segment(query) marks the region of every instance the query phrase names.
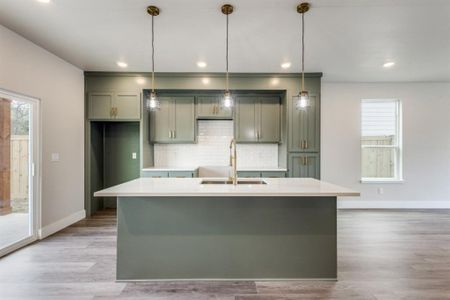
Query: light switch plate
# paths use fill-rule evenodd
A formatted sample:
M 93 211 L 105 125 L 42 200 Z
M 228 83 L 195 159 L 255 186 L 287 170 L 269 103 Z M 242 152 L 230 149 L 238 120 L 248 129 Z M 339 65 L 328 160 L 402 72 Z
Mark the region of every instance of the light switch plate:
M 58 162 L 60 160 L 59 155 L 59 153 L 52 153 L 51 156 L 51 161 L 54 162 Z
M 137 154 L 138 153 L 134 152 L 132 154 L 132 159 L 137 159 Z

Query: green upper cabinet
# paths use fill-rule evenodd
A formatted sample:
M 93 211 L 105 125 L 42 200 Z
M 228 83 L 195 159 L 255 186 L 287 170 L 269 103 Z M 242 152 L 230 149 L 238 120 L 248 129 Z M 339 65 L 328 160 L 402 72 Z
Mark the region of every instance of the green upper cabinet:
M 160 110 L 150 112 L 150 141 L 156 143 L 191 143 L 195 142 L 195 110 L 194 97 L 188 96 L 177 96 L 175 97 L 160 97 Z
M 174 106 L 173 110 L 174 114 L 172 120 L 173 132 L 172 139 L 176 142 L 195 142 L 195 104 L 194 97 L 174 97 L 173 100 Z
M 232 109 L 224 107 L 220 105 L 221 101 L 221 96 L 197 96 L 197 118 L 202 119 L 232 119 Z
M 290 120 L 291 124 L 290 139 L 290 151 L 303 152 L 318 152 L 320 149 L 320 100 L 318 95 L 314 94 L 310 94 L 311 106 L 306 108 L 305 110 L 295 110 L 295 103 L 291 103 L 291 116 Z
M 88 93 L 88 118 L 92 120 L 99 119 L 108 119 L 112 118 L 113 97 L 113 93 Z
M 133 92 L 113 93 L 99 92 L 88 93 L 88 119 L 93 120 L 140 120 L 141 112 L 141 107 L 140 94 Z
M 116 110 L 115 119 L 132 120 L 140 119 L 141 110 L 141 106 L 140 95 L 135 93 L 128 93 L 116 93 L 114 99 L 113 105 Z
M 278 143 L 280 140 L 280 98 L 277 96 L 239 96 L 237 99 L 235 125 L 235 134 L 237 142 L 250 143 L 254 142 L 267 143 Z
M 236 105 L 236 115 L 234 124 L 235 126 L 235 137 L 238 142 L 257 142 L 257 129 L 256 106 L 256 101 L 255 97 L 248 96 L 242 96 L 237 98 Z
M 320 172 L 319 153 L 295 153 L 289 155 L 289 177 L 308 177 L 313 178 L 320 179 Z

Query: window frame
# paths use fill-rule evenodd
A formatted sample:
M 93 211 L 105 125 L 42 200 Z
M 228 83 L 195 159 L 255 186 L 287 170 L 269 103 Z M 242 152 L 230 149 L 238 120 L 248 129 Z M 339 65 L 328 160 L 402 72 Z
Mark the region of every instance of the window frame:
M 361 124 L 360 133 L 360 155 L 360 165 L 361 183 L 401 183 L 404 181 L 403 174 L 403 143 L 402 134 L 403 130 L 402 125 L 402 102 L 398 99 L 393 98 L 389 99 L 361 99 L 360 120 L 360 126 Z M 396 113 L 396 143 L 393 145 L 362 145 L 362 105 L 365 103 L 384 103 L 395 103 Z M 394 149 L 394 177 L 362 177 L 363 156 L 362 153 L 364 148 L 385 148 Z

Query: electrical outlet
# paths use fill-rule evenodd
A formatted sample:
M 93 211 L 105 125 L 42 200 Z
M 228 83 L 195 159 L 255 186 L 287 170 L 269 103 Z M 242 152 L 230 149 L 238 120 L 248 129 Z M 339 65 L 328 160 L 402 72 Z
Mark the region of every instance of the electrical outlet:
M 381 195 L 384 194 L 384 189 L 382 187 L 378 187 L 380 188 L 377 188 L 377 193 Z
M 138 153 L 134 152 L 132 154 L 132 159 L 137 159 L 137 154 Z

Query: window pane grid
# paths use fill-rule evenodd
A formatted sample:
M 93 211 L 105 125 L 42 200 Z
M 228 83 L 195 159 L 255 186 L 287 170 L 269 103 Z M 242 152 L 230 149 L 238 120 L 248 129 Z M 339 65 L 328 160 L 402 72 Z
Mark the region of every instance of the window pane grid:
M 365 180 L 383 180 L 381 179 L 392 180 L 399 179 L 401 175 L 400 170 L 401 155 L 400 134 L 399 130 L 400 124 L 400 106 L 398 100 L 363 100 L 361 108 L 361 158 L 362 162 L 361 166 L 362 178 Z

